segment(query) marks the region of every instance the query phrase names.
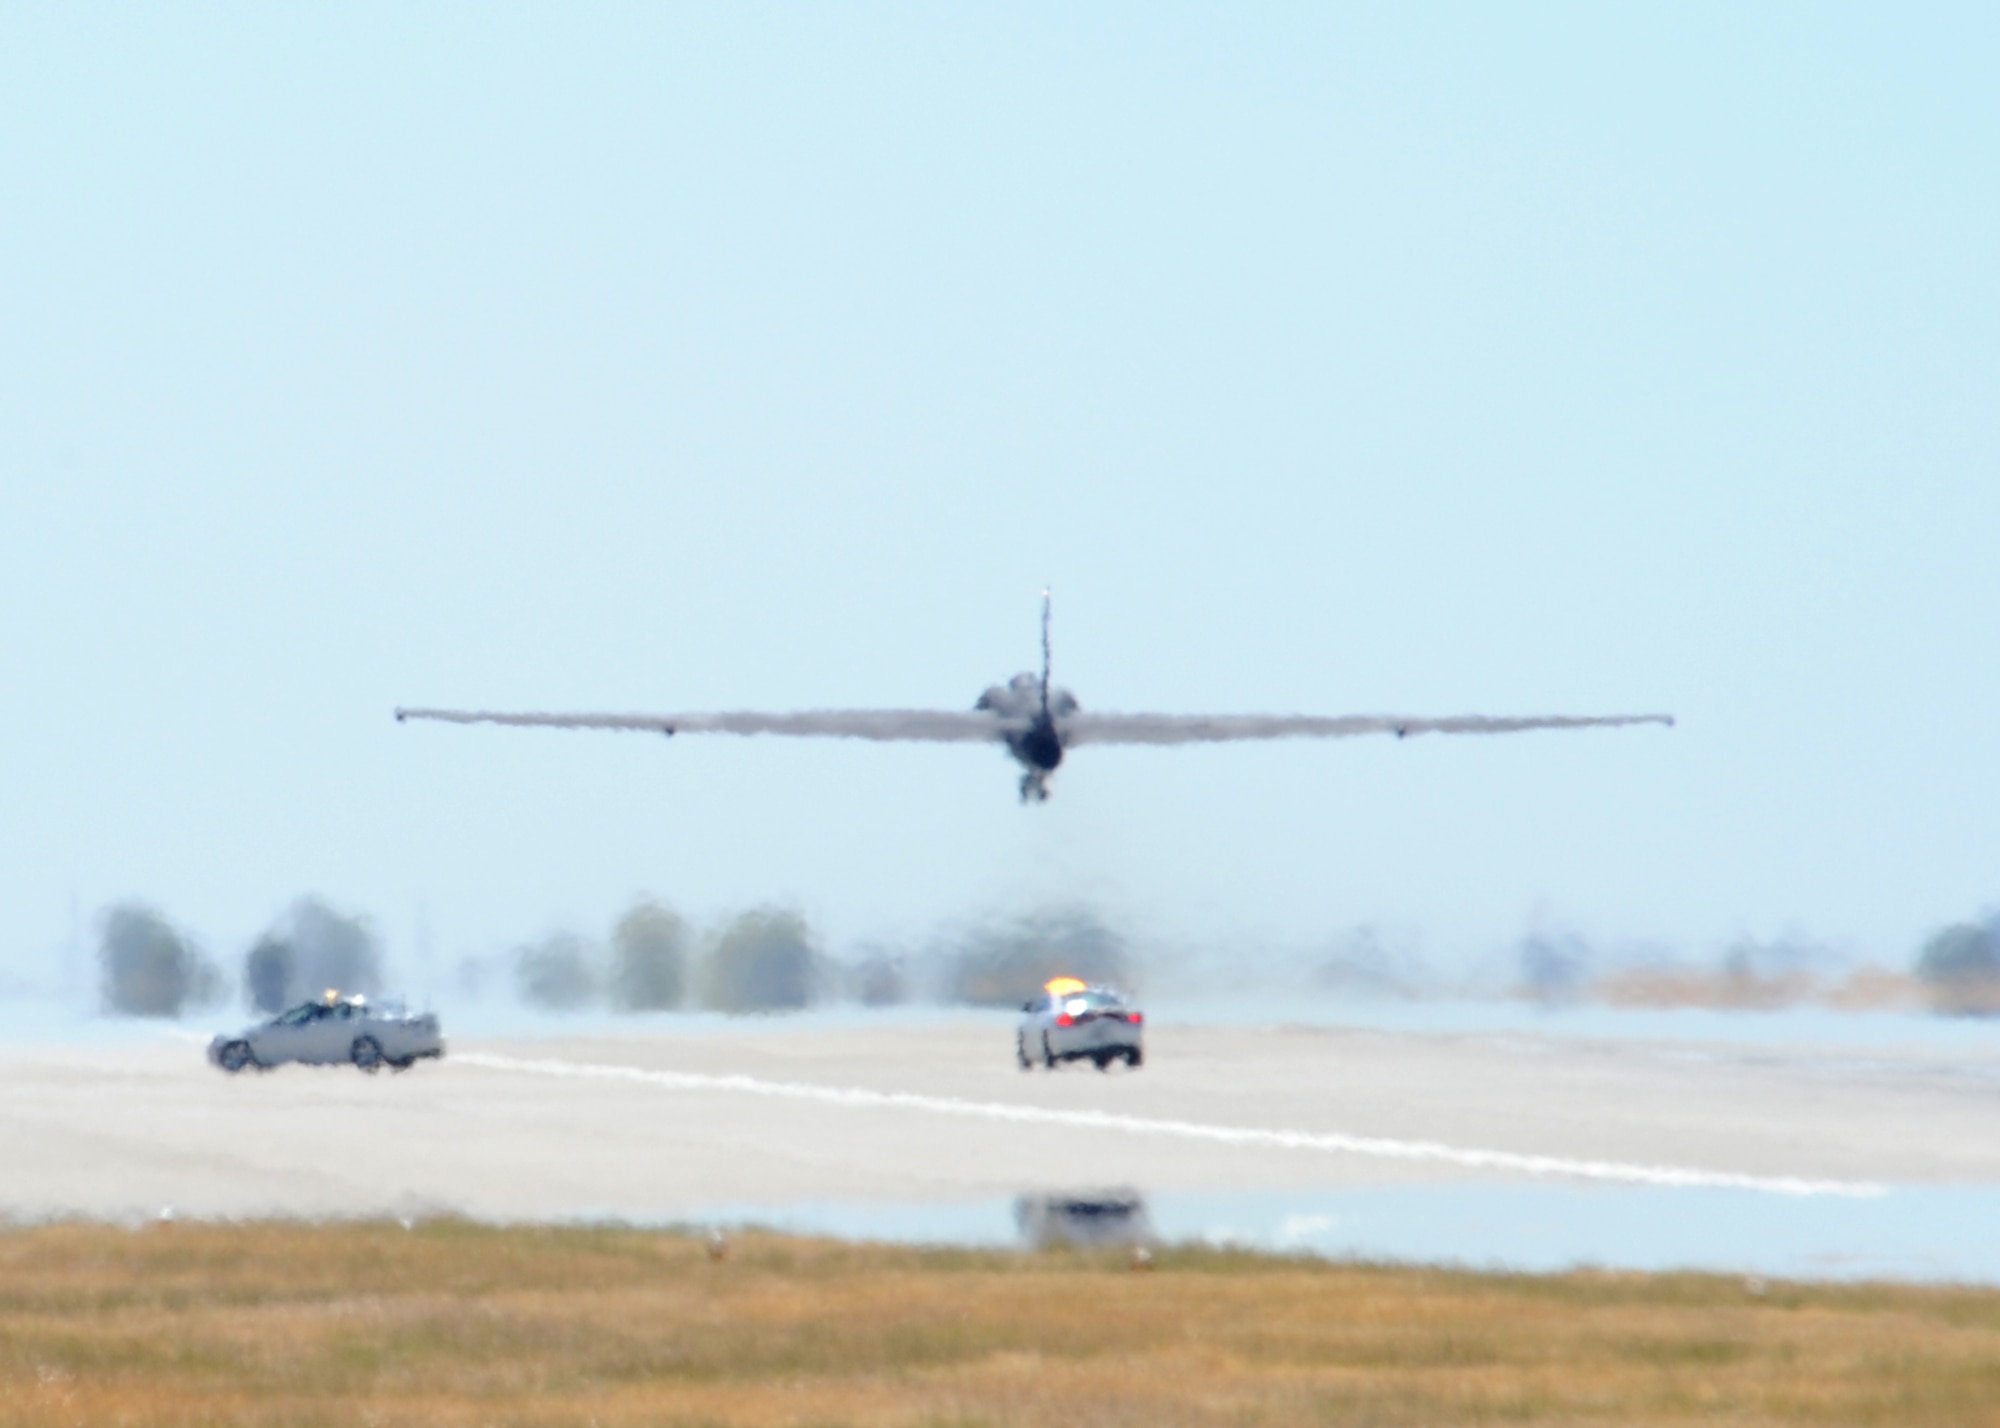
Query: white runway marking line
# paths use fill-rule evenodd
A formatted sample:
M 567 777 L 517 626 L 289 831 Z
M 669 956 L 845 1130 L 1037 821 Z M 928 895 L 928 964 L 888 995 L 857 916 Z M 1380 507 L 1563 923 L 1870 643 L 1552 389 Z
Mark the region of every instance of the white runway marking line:
M 624 1082 L 682 1091 L 724 1091 L 852 1109 L 893 1109 L 984 1120 L 1206 1141 L 1226 1145 L 1349 1154 L 1546 1176 L 1684 1188 L 1726 1188 L 1797 1197 L 1822 1196 L 1873 1198 L 1885 1195 L 1888 1188 L 1878 1183 L 1751 1175 L 1672 1166 L 1581 1159 L 1459 1147 L 1439 1143 L 1281 1129 L 1241 1128 L 1086 1110 L 1065 1110 L 928 1095 L 766 1080 L 743 1075 L 688 1073 L 550 1059 L 527 1059 L 481 1053 L 455 1053 L 451 1060 L 479 1068 L 572 1079 Z

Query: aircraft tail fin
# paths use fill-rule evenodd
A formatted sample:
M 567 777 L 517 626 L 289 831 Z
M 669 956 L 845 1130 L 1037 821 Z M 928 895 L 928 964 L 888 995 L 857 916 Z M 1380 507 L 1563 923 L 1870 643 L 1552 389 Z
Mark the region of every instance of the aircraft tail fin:
M 1040 688 L 1041 715 L 1045 721 L 1050 717 L 1050 687 L 1052 658 L 1050 629 L 1051 619 L 1051 590 L 1046 586 L 1042 593 L 1042 618 L 1041 627 L 1042 661 Z

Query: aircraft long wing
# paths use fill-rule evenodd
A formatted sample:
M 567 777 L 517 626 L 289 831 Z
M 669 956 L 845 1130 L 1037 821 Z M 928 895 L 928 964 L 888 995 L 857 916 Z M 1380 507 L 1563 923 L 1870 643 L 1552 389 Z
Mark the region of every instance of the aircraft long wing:
M 1159 745 L 1295 738 L 1337 738 L 1390 733 L 1400 738 L 1420 734 L 1498 734 L 1550 729 L 1571 729 L 1656 724 L 1672 727 L 1674 718 L 1666 714 L 1502 717 L 1466 715 L 1431 718 L 1391 715 L 1322 716 L 1109 714 L 1078 712 L 1058 722 L 1065 745 Z
M 1028 720 L 979 711 L 898 710 L 814 710 L 780 713 L 746 711 L 670 714 L 524 713 L 399 707 L 395 712 L 398 721 L 418 719 L 463 724 L 486 723 L 503 725 L 679 734 L 707 733 L 848 738 L 875 741 L 962 742 L 997 742 L 1028 727 Z

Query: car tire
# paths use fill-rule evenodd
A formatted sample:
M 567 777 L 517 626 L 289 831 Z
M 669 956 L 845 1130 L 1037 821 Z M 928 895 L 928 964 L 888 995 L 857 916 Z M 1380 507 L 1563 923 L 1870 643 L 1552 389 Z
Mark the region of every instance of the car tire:
M 1101 1072 L 1107 1072 L 1113 1058 L 1109 1053 L 1099 1053 L 1092 1058 L 1097 1069 Z
M 239 1073 L 251 1065 L 254 1059 L 251 1049 L 246 1041 L 237 1040 L 226 1044 L 219 1053 L 218 1062 L 222 1069 L 231 1074 Z
M 1045 1069 L 1052 1071 L 1056 1069 L 1058 1063 L 1057 1058 L 1052 1049 L 1046 1030 L 1041 1036 L 1043 1062 Z
M 1144 1059 L 1142 1048 L 1134 1047 L 1126 1051 L 1125 1058 L 1128 1068 L 1137 1069 L 1143 1065 Z
M 352 1062 L 365 1073 L 373 1074 L 379 1070 L 384 1060 L 380 1044 L 371 1036 L 362 1036 L 354 1041 L 351 1050 Z
M 1020 1069 L 1025 1072 L 1033 1070 L 1033 1062 L 1028 1053 L 1024 1036 L 1017 1035 L 1017 1059 Z

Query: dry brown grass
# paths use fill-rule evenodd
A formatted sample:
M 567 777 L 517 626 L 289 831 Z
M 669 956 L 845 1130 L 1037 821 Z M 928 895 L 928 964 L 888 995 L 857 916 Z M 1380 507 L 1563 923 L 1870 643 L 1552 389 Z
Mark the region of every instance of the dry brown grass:
M 1862 967 L 1831 983 L 1806 971 L 1765 976 L 1731 969 L 1641 968 L 1606 975 L 1585 986 L 1583 993 L 1588 999 L 1623 1008 L 1697 1008 L 1717 1010 L 1776 1010 L 1809 1002 L 1841 1010 L 1909 1010 L 1924 1005 L 1921 984 L 1907 974 L 1876 967 Z
M 617 1229 L 500 1229 L 447 1221 L 422 1224 L 50 1226 L 0 1233 L 0 1424 L 1032 1424 L 2000 1424 L 2000 1293 L 1969 1289 L 1772 1285 L 1760 1296 L 1732 1277 L 1583 1274 L 1539 1278 L 1330 1264 L 1200 1250 L 1160 1251 L 1152 1273 L 1131 1273 L 1122 1254 L 923 1251 L 745 1234 L 718 1263 L 692 1235 Z

